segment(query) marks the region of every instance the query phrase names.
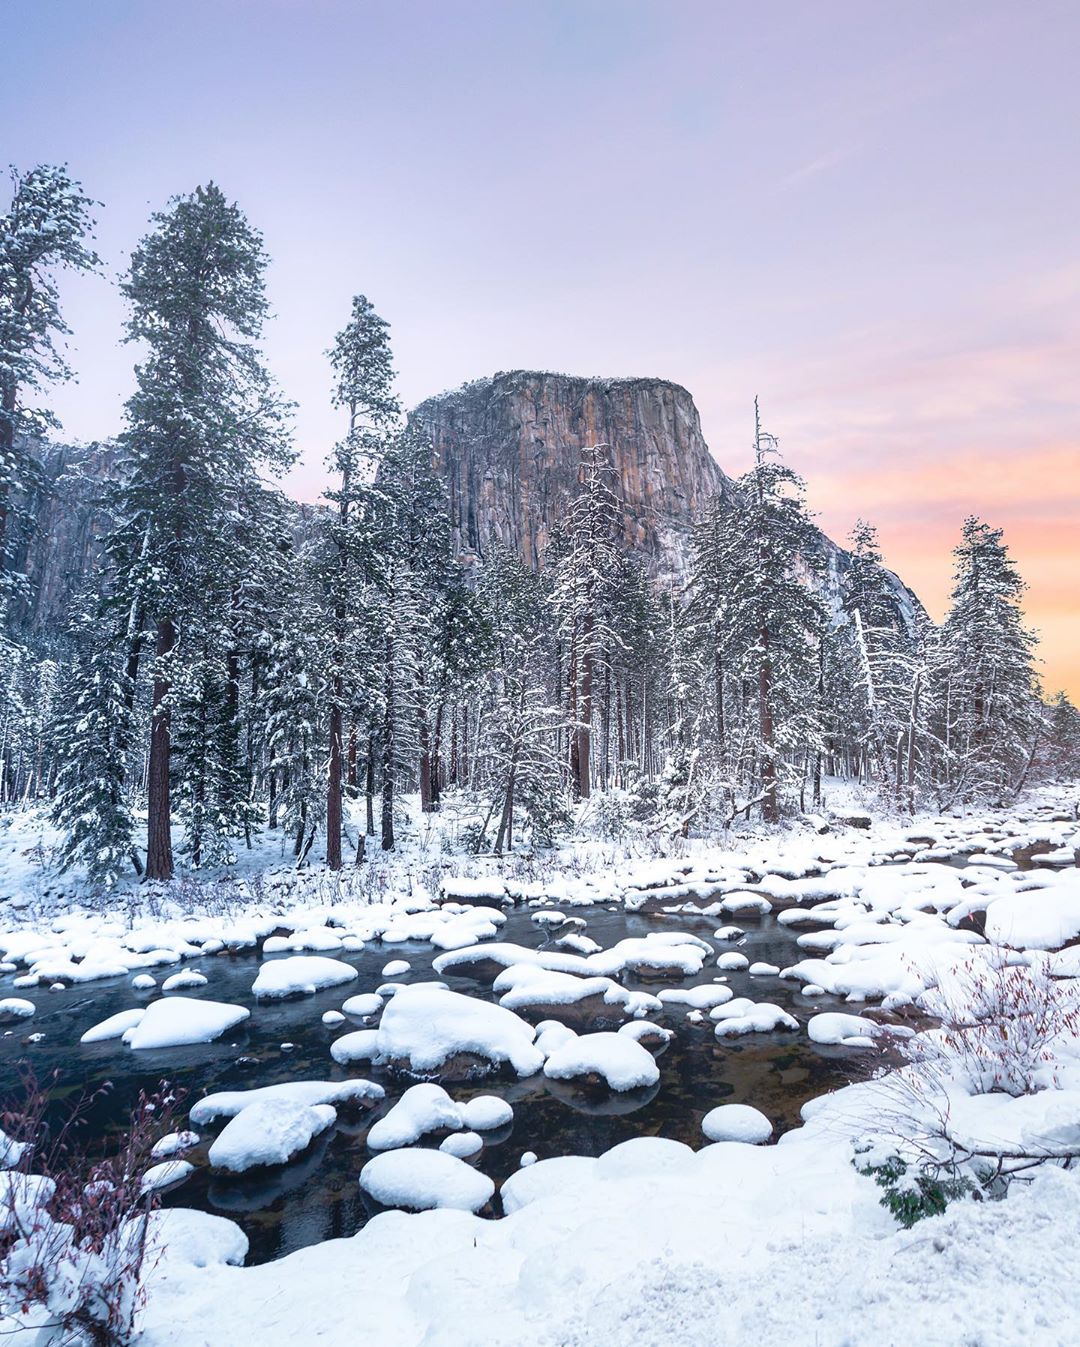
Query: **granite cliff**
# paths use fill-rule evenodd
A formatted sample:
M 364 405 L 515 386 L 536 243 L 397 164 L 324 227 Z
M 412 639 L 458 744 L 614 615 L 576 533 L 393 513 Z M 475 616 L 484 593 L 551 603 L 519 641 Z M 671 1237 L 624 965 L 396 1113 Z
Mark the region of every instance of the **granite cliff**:
M 606 445 L 612 466 L 611 485 L 622 507 L 623 537 L 657 579 L 681 581 L 687 574 L 692 526 L 713 496 L 734 500 L 738 489 L 713 458 L 701 433 L 699 416 L 691 394 L 679 385 L 659 379 L 597 379 L 531 371 L 512 371 L 477 381 L 422 402 L 411 415 L 432 439 L 436 463 L 447 484 L 456 547 L 463 560 L 482 557 L 493 535 L 517 549 L 532 566 L 540 563 L 552 529 L 575 491 L 580 450 L 591 445 Z M 817 536 L 824 567 L 824 594 L 834 612 L 839 605 L 842 576 L 850 564 L 849 554 L 821 533 Z M 897 605 L 910 621 L 919 600 L 894 576 Z
M 732 484 L 708 451 L 691 394 L 677 384 L 655 379 L 592 379 L 517 370 L 474 382 L 421 403 L 411 415 L 431 437 L 438 466 L 447 484 L 456 545 L 462 557 L 482 556 L 492 535 L 515 548 L 533 566 L 540 564 L 553 526 L 575 491 L 581 449 L 604 444 L 612 465 L 611 484 L 622 508 L 623 536 L 656 575 L 683 572 L 693 522 L 711 496 L 731 494 Z

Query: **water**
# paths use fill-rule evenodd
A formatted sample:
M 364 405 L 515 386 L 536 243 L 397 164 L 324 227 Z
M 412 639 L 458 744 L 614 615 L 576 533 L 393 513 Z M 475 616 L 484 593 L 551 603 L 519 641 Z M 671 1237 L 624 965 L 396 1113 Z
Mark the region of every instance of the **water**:
M 265 1262 L 307 1245 L 356 1232 L 368 1216 L 356 1179 L 371 1153 L 364 1142 L 368 1128 L 410 1084 L 364 1064 L 342 1069 L 329 1058 L 330 1043 L 357 1022 L 326 1028 L 320 1018 L 350 995 L 373 990 L 386 980 L 380 971 L 390 959 L 405 958 L 413 965 L 403 981 L 430 980 L 435 949 L 413 941 L 338 955 L 358 968 L 357 981 L 316 995 L 282 1002 L 255 1003 L 249 992 L 260 962 L 259 955 L 214 956 L 192 964 L 208 977 L 208 985 L 182 993 L 252 1006 L 252 1018 L 214 1044 L 135 1053 L 117 1041 L 80 1045 L 80 1033 L 107 1016 L 150 999 L 132 991 L 128 977 L 33 995 L 39 1009 L 33 1019 L 0 1036 L 0 1091 L 8 1100 L 19 1095 L 20 1065 L 28 1063 L 43 1083 L 58 1073 L 48 1092 L 56 1107 L 108 1082 L 110 1088 L 88 1108 L 84 1134 L 106 1142 L 124 1127 L 140 1090 L 154 1090 L 163 1078 L 187 1091 L 189 1104 L 206 1093 L 297 1080 L 364 1076 L 382 1083 L 389 1098 L 377 1111 L 347 1115 L 297 1163 L 250 1179 L 209 1174 L 205 1144 L 186 1155 L 199 1166 L 191 1179 L 163 1197 L 166 1204 L 196 1207 L 227 1216 L 241 1224 L 251 1243 L 249 1262 Z M 777 1032 L 716 1041 L 711 1021 L 695 1026 L 685 1019 L 685 1006 L 654 1017 L 677 1034 L 660 1058 L 661 1080 L 655 1089 L 630 1095 L 588 1096 L 566 1081 L 500 1079 L 449 1087 L 456 1100 L 482 1093 L 496 1093 L 513 1104 L 514 1123 L 489 1135 L 475 1163 L 498 1183 L 517 1168 L 521 1155 L 597 1154 L 635 1135 L 661 1135 L 699 1146 L 703 1114 L 720 1103 L 750 1103 L 767 1114 L 780 1132 L 797 1125 L 804 1101 L 850 1080 L 866 1056 L 857 1050 L 811 1044 L 804 1033 Z M 593 938 L 607 948 L 622 938 L 660 930 L 684 930 L 708 937 L 718 922 L 712 918 L 632 914 L 600 908 L 575 908 Z M 805 1021 L 809 1014 L 842 1006 L 834 997 L 804 998 L 795 983 L 733 971 L 724 975 L 735 995 L 775 1002 Z M 794 933 L 772 917 L 737 917 L 747 936 L 738 947 L 748 958 L 785 966 L 800 957 Z M 535 948 L 546 939 L 525 912 L 512 912 L 499 938 Z M 451 974 L 444 979 L 454 989 L 493 1000 L 489 985 Z M 712 963 L 678 986 L 711 983 L 719 974 Z M 660 984 L 625 976 L 625 985 L 655 993 Z M 0 995 L 11 995 L 9 976 L 0 982 Z M 32 1032 L 45 1034 L 38 1043 L 26 1042 Z

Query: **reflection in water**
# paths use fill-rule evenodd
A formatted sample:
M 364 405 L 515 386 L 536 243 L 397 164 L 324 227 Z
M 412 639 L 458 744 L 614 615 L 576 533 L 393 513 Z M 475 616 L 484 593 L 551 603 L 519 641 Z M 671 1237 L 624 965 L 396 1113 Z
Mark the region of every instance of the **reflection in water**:
M 123 1126 L 140 1089 L 152 1090 L 164 1078 L 186 1090 L 191 1100 L 215 1090 L 248 1088 L 291 1080 L 367 1076 L 385 1085 L 389 1100 L 372 1114 L 340 1114 L 338 1124 L 294 1165 L 235 1179 L 208 1173 L 205 1151 L 218 1125 L 188 1157 L 199 1166 L 191 1179 L 163 1197 L 166 1204 L 203 1208 L 236 1219 L 251 1240 L 250 1261 L 261 1262 L 325 1239 L 351 1235 L 368 1219 L 356 1178 L 371 1154 L 366 1145 L 367 1130 L 409 1084 L 375 1069 L 337 1067 L 328 1054 L 331 1041 L 360 1022 L 328 1028 L 320 1022 L 324 1011 L 339 1008 L 344 998 L 382 985 L 382 968 L 391 955 L 411 961 L 410 981 L 431 978 L 432 948 L 413 942 L 340 955 L 359 969 L 357 982 L 297 1000 L 254 1004 L 249 991 L 260 961 L 256 955 L 215 956 L 195 963 L 210 981 L 197 995 L 254 1006 L 251 1018 L 217 1043 L 136 1054 L 118 1042 L 79 1045 L 79 1034 L 109 1015 L 149 1000 L 121 978 L 59 992 L 32 992 L 38 1008 L 31 1030 L 46 1037 L 31 1045 L 26 1026 L 0 1037 L 0 1089 L 7 1096 L 17 1094 L 19 1062 L 29 1061 L 41 1081 L 59 1072 L 50 1094 L 56 1106 L 108 1081 L 112 1086 L 90 1104 L 85 1123 L 91 1134 L 108 1138 Z M 656 1018 L 676 1034 L 660 1058 L 661 1083 L 627 1095 L 608 1095 L 564 1081 L 497 1079 L 449 1087 L 455 1099 L 497 1093 L 515 1108 L 514 1121 L 490 1134 L 474 1163 L 498 1183 L 515 1170 L 525 1150 L 546 1156 L 575 1153 L 595 1155 L 635 1135 L 660 1135 L 700 1146 L 703 1114 L 722 1102 L 747 1102 L 767 1113 L 780 1133 L 798 1124 L 800 1107 L 807 1099 L 846 1082 L 859 1058 L 857 1050 L 821 1047 L 790 1033 L 757 1034 L 718 1043 L 710 1021 L 698 1025 L 686 1019 L 686 1007 L 672 1007 Z M 708 937 L 717 924 L 712 918 L 653 915 L 598 908 L 573 910 L 587 921 L 587 933 L 605 946 L 656 930 L 686 930 Z M 805 1021 L 810 1014 L 841 1005 L 830 996 L 807 1001 L 794 983 L 733 972 L 723 976 L 737 996 L 773 1001 Z M 751 958 L 784 966 L 800 957 L 794 934 L 771 918 L 739 917 L 747 932 L 738 947 Z M 524 911 L 512 913 L 499 938 L 536 948 L 546 939 Z M 492 999 L 490 984 L 450 974 L 452 989 Z M 680 985 L 708 984 L 720 976 L 713 964 Z M 659 985 L 625 977 L 626 986 L 655 993 Z

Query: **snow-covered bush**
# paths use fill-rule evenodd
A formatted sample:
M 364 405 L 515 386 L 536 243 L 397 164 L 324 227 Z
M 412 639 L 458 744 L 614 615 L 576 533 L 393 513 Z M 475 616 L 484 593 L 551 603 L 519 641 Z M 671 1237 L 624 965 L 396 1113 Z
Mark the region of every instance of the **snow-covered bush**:
M 152 1162 L 151 1150 L 159 1133 L 171 1130 L 177 1099 L 165 1086 L 153 1096 L 141 1094 L 118 1152 L 96 1160 L 79 1140 L 81 1116 L 94 1097 L 85 1097 L 55 1131 L 47 1123 L 47 1095 L 32 1078 L 27 1078 L 23 1105 L 2 1115 L 3 1131 L 24 1139 L 15 1166 L 0 1173 L 0 1314 L 38 1330 L 37 1343 L 68 1347 L 126 1347 L 133 1339 L 148 1256 L 148 1217 L 156 1202 L 153 1191 L 144 1191 L 143 1177 Z
M 1046 959 L 1037 957 L 1029 964 L 1012 964 L 998 952 L 973 956 L 939 977 L 938 986 L 923 996 L 923 1007 L 938 1019 L 936 1027 L 900 1042 L 900 1054 L 924 1075 L 944 1076 L 961 1081 L 971 1093 L 1003 1092 L 1015 1096 L 1057 1086 L 1061 1050 L 1080 1035 L 1080 997 L 1075 984 L 1051 977 Z
M 1075 1090 L 1062 1090 L 1062 1073 L 1080 1041 L 1080 997 L 1073 982 L 1051 977 L 1046 959 L 1037 957 L 1030 963 L 1008 962 L 1002 951 L 981 951 L 939 975 L 938 985 L 922 997 L 922 1006 L 938 1020 L 936 1026 L 909 1037 L 878 1040 L 902 1058 L 903 1065 L 878 1079 L 880 1103 L 873 1136 L 858 1149 L 854 1164 L 883 1188 L 882 1202 L 904 1226 L 944 1210 L 947 1203 L 961 1196 L 990 1197 L 1002 1195 L 1012 1180 L 1046 1164 L 1068 1164 L 1080 1156 L 1080 1113 Z

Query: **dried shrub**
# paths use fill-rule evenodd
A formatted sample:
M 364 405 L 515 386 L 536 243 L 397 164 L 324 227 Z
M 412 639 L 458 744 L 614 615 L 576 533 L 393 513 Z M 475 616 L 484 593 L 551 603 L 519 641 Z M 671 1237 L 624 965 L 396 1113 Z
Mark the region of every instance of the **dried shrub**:
M 0 1125 L 16 1144 L 8 1149 L 15 1166 L 0 1173 L 0 1295 L 2 1311 L 40 1327 L 39 1342 L 64 1347 L 126 1347 L 133 1339 L 136 1317 L 143 1300 L 143 1278 L 148 1266 L 149 1215 L 158 1203 L 155 1193 L 143 1191 L 143 1175 L 153 1162 L 151 1151 L 158 1136 L 172 1129 L 180 1098 L 164 1083 L 155 1094 L 141 1093 L 121 1142 L 111 1154 L 98 1155 L 79 1137 L 89 1108 L 108 1087 L 81 1098 L 58 1127 L 48 1124 L 48 1093 L 28 1073 L 21 1104 L 0 1114 Z

